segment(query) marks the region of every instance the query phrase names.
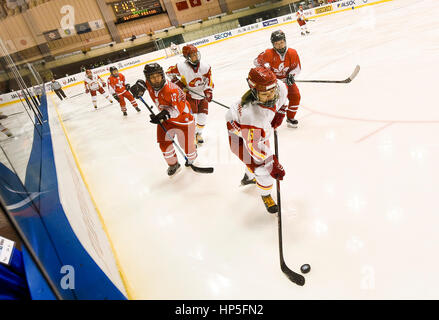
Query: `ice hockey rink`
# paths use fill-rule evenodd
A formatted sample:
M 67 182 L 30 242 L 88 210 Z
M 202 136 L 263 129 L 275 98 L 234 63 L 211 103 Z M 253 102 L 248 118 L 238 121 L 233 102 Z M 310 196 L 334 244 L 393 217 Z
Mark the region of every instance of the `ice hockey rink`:
M 115 248 L 132 297 L 136 299 L 326 299 L 439 298 L 439 231 L 438 191 L 439 187 L 439 112 L 436 94 L 439 70 L 439 3 L 435 0 L 397 0 L 326 16 L 309 23 L 311 35 L 302 38 L 296 22 L 280 27 L 287 34 L 287 45 L 298 50 L 303 72 L 296 79 L 345 79 L 359 64 L 362 70 L 351 84 L 325 84 L 299 83 L 302 99 L 298 115 L 299 129 L 292 129 L 282 125 L 279 130 L 280 160 L 287 174 L 281 184 L 284 249 L 286 263 L 297 273 L 304 262 L 312 265 L 304 287 L 299 287 L 288 280 L 280 270 L 276 216 L 268 214 L 254 186 L 239 187 L 245 167 L 229 150 L 224 108 L 211 102 L 204 146 L 198 149 L 200 163 L 216 167 L 213 174 L 198 174 L 186 168 L 171 180 L 166 173 L 167 166 L 156 142 L 156 126 L 149 123 L 149 113 L 144 106 L 139 114 L 128 104 L 128 117 L 124 119 L 117 104 L 110 105 L 102 96 L 98 97 L 98 110 L 93 109 L 90 96 L 83 94 L 60 103 L 56 96 L 49 97 L 53 122 L 58 111 Z M 271 46 L 269 35 L 279 26 L 200 48 L 203 60 L 211 65 L 215 84 L 214 99 L 228 105 L 239 99 L 248 88 L 245 79 L 258 53 Z M 122 72 L 132 84 L 143 75 L 141 66 Z M 173 57 L 157 61 L 165 68 L 184 58 Z

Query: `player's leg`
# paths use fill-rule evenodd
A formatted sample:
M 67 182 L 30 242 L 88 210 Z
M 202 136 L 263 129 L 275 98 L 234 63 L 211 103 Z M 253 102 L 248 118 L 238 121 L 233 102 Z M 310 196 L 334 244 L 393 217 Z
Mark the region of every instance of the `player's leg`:
M 129 91 L 126 91 L 124 94 L 125 97 L 129 100 L 131 104 L 135 109 L 138 112 L 142 111 L 141 110 L 138 106 L 137 102 L 136 101 L 132 95 Z
M 178 142 L 184 151 L 188 160 L 191 165 L 195 161 L 197 157 L 197 153 L 195 141 L 195 121 L 193 120 L 186 124 L 176 127 L 176 134 Z
M 92 98 L 92 102 L 95 109 L 97 109 L 97 96 L 96 91 L 92 90 L 90 90 L 90 93 Z
M 241 185 L 255 184 L 256 182 L 254 172 L 256 164 L 255 164 L 254 160 L 248 152 L 244 145 L 244 141 L 243 138 L 233 133 L 229 132 L 229 145 L 231 150 L 246 166 L 244 176 L 241 181 Z
M 298 20 L 298 22 L 300 29 L 302 37 L 303 36 L 307 34 L 305 32 L 304 29 L 305 22 L 301 20 Z
M 203 99 L 198 101 L 198 107 L 196 119 L 196 140 L 198 144 L 200 144 L 204 143 L 204 139 L 203 138 L 202 133 L 207 121 L 208 111 L 208 104 L 207 100 Z
M 304 32 L 305 30 L 306 34 L 309 34 L 310 33 L 308 29 L 308 25 L 306 22 L 303 27 L 304 27 Z
M 271 177 L 269 165 L 263 165 L 256 167 L 254 172 L 259 193 L 260 194 L 266 208 L 269 213 L 275 213 L 278 211 L 278 207 L 271 195 L 271 192 L 273 187 L 274 179 Z
M 157 141 L 162 152 L 164 158 L 168 165 L 167 174 L 171 176 L 175 175 L 180 168 L 180 164 L 178 163 L 178 159 L 172 142 L 164 131 L 161 126 L 157 125 Z M 163 123 L 163 125 L 171 136 L 172 137 L 176 136 L 173 130 L 168 124 Z
M 189 105 L 189 109 L 190 109 L 194 117 L 194 121 L 196 124 L 198 113 L 198 106 L 199 100 L 194 99 L 189 95 L 191 94 L 187 93 L 186 98 L 186 104 Z M 198 144 L 198 142 L 196 139 L 196 134 L 194 137 L 195 144 Z
M 119 102 L 121 110 L 122 111 L 124 116 L 127 116 L 127 111 L 126 104 L 125 100 L 124 95 L 118 95 L 119 99 Z
M 288 86 L 288 95 L 289 103 L 287 111 L 287 118 L 286 122 L 289 127 L 297 128 L 298 124 L 298 122 L 295 118 L 296 114 L 298 111 L 299 106 L 301 98 L 301 96 L 298 88 L 295 82 L 292 86 Z
M 245 186 L 243 185 L 255 184 L 256 182 L 254 171 L 248 166 L 246 166 L 246 168 L 244 176 L 241 181 L 241 185 Z

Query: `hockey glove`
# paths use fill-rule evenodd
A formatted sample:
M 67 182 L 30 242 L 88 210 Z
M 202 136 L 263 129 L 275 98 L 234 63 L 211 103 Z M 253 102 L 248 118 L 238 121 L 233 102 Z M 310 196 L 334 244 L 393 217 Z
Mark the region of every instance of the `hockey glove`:
M 170 115 L 168 111 L 166 110 L 162 110 L 161 112 L 155 115 L 151 114 L 150 116 L 151 120 L 150 122 L 156 124 L 158 124 L 169 119 L 170 117 Z
M 283 106 L 277 111 L 271 123 L 271 126 L 275 129 L 279 127 L 282 123 L 285 117 L 286 113 L 286 106 Z
M 89 90 L 87 88 L 85 92 L 87 95 L 89 92 Z
M 103 87 L 106 87 L 106 83 L 104 81 L 102 84 Z
M 130 91 L 130 84 L 125 84 L 125 87 L 127 91 Z
M 180 80 L 176 78 L 177 79 L 171 81 L 176 84 L 178 86 L 183 90 L 186 90 L 187 92 L 185 84 Z
M 114 92 L 113 97 L 118 103 L 120 101 L 119 96 L 115 93 Z
M 207 102 L 211 102 L 213 97 L 212 90 L 210 89 L 206 89 L 205 91 L 204 89 L 205 100 L 206 98 Z
M 282 166 L 279 162 L 275 154 L 272 157 L 273 162 L 272 164 L 272 168 L 270 174 L 274 179 L 283 180 L 283 178 L 285 174 L 285 172 Z
M 289 73 L 286 80 L 286 84 L 289 86 L 292 86 L 295 82 L 294 75 L 291 73 Z
M 145 92 L 145 88 L 141 85 L 138 82 L 142 80 L 140 80 L 134 84 L 130 89 L 131 94 L 132 92 L 133 97 L 137 99 L 143 96 L 144 92 Z

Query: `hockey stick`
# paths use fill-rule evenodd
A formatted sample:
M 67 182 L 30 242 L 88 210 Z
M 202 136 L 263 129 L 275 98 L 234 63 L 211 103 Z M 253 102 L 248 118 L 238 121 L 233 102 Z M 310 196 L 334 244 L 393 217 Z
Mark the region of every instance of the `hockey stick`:
M 185 153 L 168 132 L 161 122 L 159 124 L 162 129 L 183 157 L 185 158 L 186 162 L 186 166 L 190 166 L 191 167 L 193 171 L 200 173 L 213 173 L 214 169 L 213 167 L 198 167 L 192 164 L 189 164 L 189 161 Z M 147 108 L 151 114 L 155 116 L 155 114 L 150 106 L 144 101 L 143 97 L 139 97 L 139 99 Z
M 280 184 L 279 179 L 276 179 L 277 192 L 278 214 L 278 231 L 279 245 L 280 265 L 283 272 L 291 281 L 300 286 L 303 286 L 305 283 L 305 278 L 301 275 L 291 270 L 286 264 L 284 260 L 283 252 L 282 229 L 281 205 Z M 278 131 L 274 130 L 274 135 L 275 153 L 277 158 L 279 159 L 278 144 L 278 139 L 277 132 Z
M 70 98 L 73 98 L 83 94 L 85 93 L 83 92 L 80 93 L 75 95 L 70 96 Z
M 206 98 L 205 96 L 194 91 L 187 87 L 185 87 L 187 90 L 201 97 Z M 211 101 L 225 108 L 230 109 L 229 107 L 223 104 L 212 99 Z
M 360 70 L 360 67 L 361 66 L 357 65 L 353 72 L 347 79 L 343 80 L 335 81 L 337 80 L 295 80 L 295 82 L 299 82 L 318 83 L 349 83 L 356 77 Z
M 6 116 L 8 117 L 20 114 L 25 113 L 23 112 L 18 112 L 14 113 L 11 114 L 7 115 Z

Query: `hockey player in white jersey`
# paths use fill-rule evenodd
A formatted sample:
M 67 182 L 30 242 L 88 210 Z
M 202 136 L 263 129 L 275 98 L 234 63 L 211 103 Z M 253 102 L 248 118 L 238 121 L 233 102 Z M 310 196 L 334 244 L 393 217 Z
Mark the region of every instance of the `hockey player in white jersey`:
M 170 77 L 171 81 L 175 83 L 185 90 L 186 94 L 186 99 L 189 103 L 196 120 L 196 143 L 200 145 L 200 144 L 204 143 L 202 133 L 207 121 L 208 111 L 208 104 L 212 99 L 212 92 L 214 85 L 212 81 L 211 68 L 209 64 L 202 62 L 200 53 L 196 47 L 192 45 L 187 45 L 183 47 L 183 56 L 185 57 L 185 61 L 180 62 L 175 65 L 168 68 L 166 74 Z
M 237 103 L 232 105 L 226 114 L 227 126 L 229 134 L 229 141 L 231 150 L 246 166 L 244 177 L 241 181 L 241 185 L 256 184 L 268 212 L 273 213 L 278 212 L 278 207 L 271 195 L 274 179 L 282 180 L 285 173 L 276 156 L 271 149 L 269 141 L 274 129 L 280 126 L 285 116 L 288 105 L 288 91 L 286 85 L 281 81 L 276 79 L 276 75 L 270 70 L 261 66 L 250 70 L 247 81 L 250 88 Z
M 106 86 L 106 83 L 97 75 L 93 75 L 92 71 L 90 70 L 86 70 L 86 74 L 84 79 L 85 91 L 86 93 L 90 93 L 90 94 L 92 98 L 92 102 L 95 109 L 97 109 L 97 92 L 98 92 L 103 95 L 108 100 L 112 103 L 113 103 L 113 101 L 110 97 L 109 93 L 107 92 L 102 88 Z
M 302 4 L 301 6 L 300 4 L 299 9 L 296 13 L 296 18 L 301 30 L 301 35 L 305 35 L 310 33 L 307 25 L 308 20 L 305 15 Z
M 179 49 L 177 45 L 175 43 L 171 42 L 170 44 L 170 48 L 172 52 L 174 55 L 178 55 L 180 54 Z

